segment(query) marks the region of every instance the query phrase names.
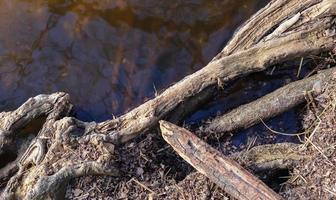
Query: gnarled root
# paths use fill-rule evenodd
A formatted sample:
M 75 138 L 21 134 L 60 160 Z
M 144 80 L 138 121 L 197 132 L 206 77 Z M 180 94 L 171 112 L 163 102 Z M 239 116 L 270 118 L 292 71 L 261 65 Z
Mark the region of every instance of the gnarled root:
M 87 175 L 106 175 L 117 176 L 119 171 L 114 166 L 112 162 L 114 147 L 105 137 L 101 137 L 100 133 L 95 133 L 94 129 L 96 125 L 93 123 L 85 123 L 69 117 L 66 117 L 51 124 L 47 124 L 41 131 L 38 136 L 46 138 L 45 141 L 48 147 L 40 163 L 36 163 L 28 158 L 37 156 L 40 152 L 31 150 L 31 154 L 19 163 L 20 168 L 16 175 L 10 179 L 3 194 L 3 198 L 8 199 L 54 199 L 60 196 L 64 195 L 64 188 L 69 180 L 76 177 Z

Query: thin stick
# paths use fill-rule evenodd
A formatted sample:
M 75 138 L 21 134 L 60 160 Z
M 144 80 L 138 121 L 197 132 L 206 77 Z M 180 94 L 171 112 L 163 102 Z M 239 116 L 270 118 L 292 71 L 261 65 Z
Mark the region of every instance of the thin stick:
M 261 123 L 270 131 L 273 133 L 286 136 L 298 136 L 306 134 L 306 131 L 304 132 L 292 134 L 282 132 L 276 131 L 272 129 L 260 118 Z
M 297 77 L 301 76 L 300 75 L 301 70 L 303 63 L 303 57 L 301 57 L 301 59 L 299 67 L 297 74 Z
M 146 190 L 154 194 L 157 194 L 155 192 L 145 185 L 137 180 L 138 179 L 132 178 L 131 181 L 133 181 L 138 184 L 138 185 L 142 187 Z

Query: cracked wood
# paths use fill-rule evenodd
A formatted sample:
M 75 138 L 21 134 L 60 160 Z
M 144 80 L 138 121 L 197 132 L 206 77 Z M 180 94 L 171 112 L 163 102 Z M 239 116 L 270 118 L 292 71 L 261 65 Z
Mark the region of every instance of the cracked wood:
M 246 170 L 230 158 L 224 156 L 219 152 L 187 130 L 165 121 L 160 121 L 160 126 L 163 138 L 167 141 L 180 156 L 200 172 L 209 178 L 233 197 L 241 200 L 245 199 L 248 200 L 265 199 L 269 200 L 282 199 L 281 197 L 269 188 L 260 180 Z

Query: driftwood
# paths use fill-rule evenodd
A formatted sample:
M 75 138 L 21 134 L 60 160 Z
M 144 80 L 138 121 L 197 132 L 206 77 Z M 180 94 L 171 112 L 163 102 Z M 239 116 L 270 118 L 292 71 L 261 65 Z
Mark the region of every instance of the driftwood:
M 209 178 L 228 193 L 235 198 L 240 199 L 282 199 L 281 197 L 269 188 L 261 181 L 231 159 L 224 156 L 219 152 L 187 130 L 165 121 L 160 121 L 160 127 L 163 137 L 184 160 L 185 160 L 200 172 Z
M 209 98 L 213 97 L 214 91 L 225 87 L 228 82 L 251 73 L 264 70 L 273 65 L 295 58 L 330 50 L 334 47 L 335 37 L 335 2 L 331 0 L 311 0 L 302 2 L 298 0 L 280 0 L 272 2 L 254 16 L 238 30 L 231 41 L 215 59 L 202 69 L 188 76 L 166 90 L 161 94 L 118 118 L 99 123 L 87 123 L 68 116 L 72 107 L 65 93 L 59 93 L 64 99 L 54 99 L 49 96 L 41 96 L 25 104 L 15 111 L 1 113 L 0 134 L 0 155 L 6 155 L 15 148 L 17 160 L 9 161 L 7 167 L 12 166 L 10 172 L 15 174 L 8 182 L 3 193 L 3 199 L 54 199 L 63 195 L 66 183 L 72 178 L 87 175 L 98 175 L 102 174 L 114 176 L 120 174 L 112 161 L 115 146 L 126 142 L 157 125 L 159 120 L 166 118 L 180 119 L 186 114 L 193 112 L 199 105 Z M 39 132 L 34 132 L 35 138 L 30 142 L 25 134 L 21 143 L 17 137 L 23 127 L 38 117 L 46 117 L 46 121 Z M 18 171 L 16 173 L 12 163 L 17 162 Z M 82 156 L 83 149 L 89 149 L 86 156 Z M 296 20 L 290 20 L 299 13 L 300 17 Z M 277 34 L 272 34 L 274 27 Z M 9 177 L 2 176 L 4 180 Z
M 256 124 L 263 120 L 271 118 L 280 114 L 304 102 L 310 93 L 316 95 L 320 94 L 323 86 L 331 82 L 332 74 L 336 72 L 335 68 L 324 70 L 314 76 L 294 82 L 287 85 L 248 104 L 242 105 L 226 114 L 215 118 L 206 126 L 202 129 L 205 133 L 209 133 L 213 132 L 218 133 L 223 133 L 235 130 L 244 129 Z

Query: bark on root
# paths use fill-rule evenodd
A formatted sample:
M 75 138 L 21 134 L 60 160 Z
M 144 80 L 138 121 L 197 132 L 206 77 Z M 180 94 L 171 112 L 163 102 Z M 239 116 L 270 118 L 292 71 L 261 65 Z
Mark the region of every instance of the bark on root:
M 249 127 L 261 122 L 261 120 L 269 119 L 282 113 L 306 101 L 312 95 L 317 95 L 321 93 L 323 86 L 331 82 L 332 75 L 336 72 L 336 68 L 331 68 L 320 72 L 316 75 L 289 84 L 248 104 L 242 105 L 226 114 L 217 117 L 209 122 L 202 130 L 205 134 L 214 133 L 219 133 L 223 134 L 231 131 L 249 128 Z

